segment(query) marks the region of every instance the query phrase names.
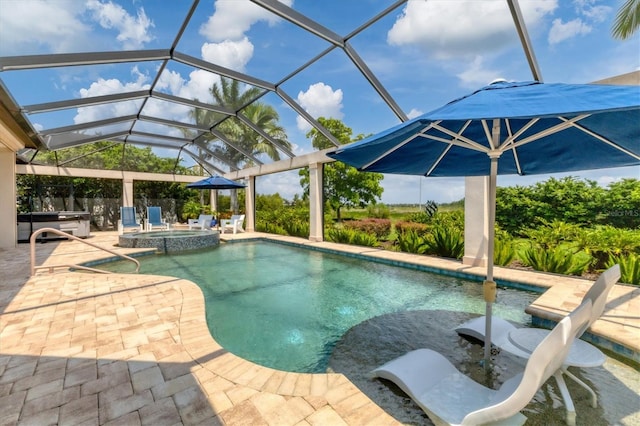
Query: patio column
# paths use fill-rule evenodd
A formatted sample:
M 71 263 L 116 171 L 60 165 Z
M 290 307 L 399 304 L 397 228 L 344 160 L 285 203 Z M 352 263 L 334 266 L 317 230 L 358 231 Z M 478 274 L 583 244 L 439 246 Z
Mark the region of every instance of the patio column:
M 0 231 L 0 249 L 16 248 L 17 243 L 17 220 L 16 197 L 16 160 L 15 153 L 11 150 L 0 148 L 0 223 L 4 224 L 2 233 Z
M 309 163 L 309 170 L 310 181 L 309 190 L 310 212 L 310 224 L 309 241 L 323 241 L 323 163 Z
M 134 198 L 133 179 L 125 176 L 123 179 L 122 200 L 122 207 L 130 207 L 134 206 Z
M 465 177 L 465 213 L 464 236 L 464 254 L 462 263 L 466 265 L 477 266 L 486 266 L 488 259 L 488 216 L 489 212 L 488 200 L 489 178 L 488 176 Z
M 255 232 L 255 176 L 249 176 L 247 179 L 247 186 L 245 189 L 245 230 L 248 232 Z

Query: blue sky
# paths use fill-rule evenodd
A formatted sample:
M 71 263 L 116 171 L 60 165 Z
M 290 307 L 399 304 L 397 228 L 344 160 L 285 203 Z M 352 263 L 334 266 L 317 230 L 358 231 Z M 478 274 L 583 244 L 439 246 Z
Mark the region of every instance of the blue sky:
M 531 81 L 532 77 L 505 0 L 411 0 L 349 41 L 406 114 L 413 118 L 499 78 Z M 245 0 L 202 0 L 175 50 L 275 83 L 282 82 L 282 89 L 314 117 L 333 117 L 344 121 L 357 134 L 374 134 L 400 122 L 342 51 L 337 49 L 295 77 L 284 81 L 285 77 L 327 48 L 329 44 Z M 0 0 L 0 56 L 142 49 L 165 49 L 170 47 L 192 1 L 96 0 Z M 520 4 L 544 82 L 586 83 L 640 69 L 640 33 L 623 43 L 610 37 L 611 24 L 622 1 L 578 0 L 520 0 Z M 159 63 L 146 63 L 62 68 L 0 73 L 0 78 L 20 104 L 29 104 L 108 94 L 123 90 L 138 90 L 149 87 Z M 393 3 L 389 0 L 281 0 L 287 5 L 344 37 Z M 387 203 L 450 202 L 464 197 L 464 179 L 385 176 L 383 201 Z M 157 89 L 169 94 L 205 101 L 210 100 L 209 89 L 218 76 L 182 65 L 171 65 L 163 75 Z M 120 103 L 29 116 L 34 127 L 46 129 L 128 113 L 136 105 Z M 274 93 L 262 99 L 276 108 L 297 155 L 313 151 L 305 135 L 310 127 Z M 296 171 L 258 179 L 259 193 L 278 192 L 288 199 L 300 191 Z M 595 180 L 604 185 L 622 177 L 640 178 L 640 167 L 570 174 Z M 158 101 L 147 106 L 171 118 L 187 122 L 188 108 L 170 107 Z M 499 177 L 498 185 L 529 185 L 549 176 Z

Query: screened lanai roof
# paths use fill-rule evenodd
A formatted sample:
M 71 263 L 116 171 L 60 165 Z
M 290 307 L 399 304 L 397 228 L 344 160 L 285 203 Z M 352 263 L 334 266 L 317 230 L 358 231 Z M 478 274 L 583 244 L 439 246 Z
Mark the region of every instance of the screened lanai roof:
M 370 134 L 435 107 L 501 76 L 523 81 L 542 78 L 527 27 L 538 31 L 551 21 L 558 6 L 556 2 L 478 1 L 366 0 L 201 0 L 143 1 L 103 0 L 71 1 L 3 0 L 0 10 L 0 103 L 30 139 L 19 155 L 23 162 L 43 162 L 44 151 L 64 152 L 67 148 L 84 147 L 88 148 L 76 157 L 48 155 L 47 161 L 70 166 L 76 158 L 91 155 L 91 150 L 116 150 L 126 160 L 128 146 L 147 147 L 186 166 L 204 166 L 209 173 L 222 173 L 313 152 L 307 133 L 314 128 L 334 145 L 340 144 L 318 121 L 319 117 L 341 119 L 355 134 Z M 490 59 L 503 65 L 490 73 L 480 65 Z M 265 126 L 265 115 L 276 113 L 278 119 Z M 479 41 L 471 47 L 466 39 Z M 476 35 L 463 33 L 483 29 Z

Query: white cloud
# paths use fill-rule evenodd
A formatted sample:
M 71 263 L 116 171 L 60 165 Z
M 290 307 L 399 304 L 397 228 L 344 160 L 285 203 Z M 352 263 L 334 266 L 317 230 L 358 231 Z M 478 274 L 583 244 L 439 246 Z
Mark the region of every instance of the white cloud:
M 322 117 L 329 118 L 342 119 L 344 115 L 342 111 L 342 106 L 343 93 L 341 89 L 333 90 L 332 87 L 321 82 L 309 85 L 309 89 L 305 92 L 300 91 L 297 97 L 298 103 L 314 118 Z M 302 117 L 298 116 L 297 121 L 298 128 L 302 131 L 308 131 L 311 127 Z
M 563 23 L 561 19 L 558 18 L 553 21 L 552 27 L 548 36 L 548 41 L 551 45 L 556 44 L 568 39 L 591 32 L 591 27 L 585 23 L 579 18 Z
M 239 0 L 227 1 L 217 0 L 215 3 L 215 10 L 214 14 L 210 16 L 207 22 L 201 26 L 199 32 L 210 41 L 217 42 L 228 40 L 237 40 L 243 38 L 245 34 L 253 24 L 261 20 L 267 21 L 269 25 L 273 25 L 280 20 L 278 17 L 248 0 Z M 284 4 L 291 7 L 293 0 L 280 0 Z
M 428 1 L 409 1 L 402 14 L 388 33 L 387 40 L 392 46 L 417 45 L 431 52 L 438 58 L 445 59 L 458 56 L 478 55 L 484 52 L 494 52 L 499 48 L 517 41 L 512 17 L 505 2 L 489 1 L 458 2 Z M 543 17 L 553 12 L 557 7 L 557 0 L 538 0 L 521 3 L 522 12 L 529 27 L 535 27 L 541 22 Z
M 256 193 L 264 195 L 269 195 L 277 193 L 286 200 L 291 201 L 297 193 L 301 198 L 303 191 L 300 185 L 300 177 L 298 174 L 298 169 L 289 171 L 283 172 L 260 176 L 256 177 Z
M 148 76 L 141 73 L 134 67 L 131 72 L 137 80 L 125 83 L 117 79 L 110 79 L 106 80 L 101 78 L 94 82 L 86 89 L 80 89 L 79 93 L 81 98 L 85 98 L 146 89 L 150 88 L 148 81 Z M 129 101 L 125 102 L 118 102 L 79 108 L 74 119 L 74 123 L 80 123 L 89 122 L 111 117 L 117 117 L 125 115 L 137 113 L 141 101 Z
M 97 0 L 89 0 L 86 4 L 87 9 L 93 12 L 93 17 L 104 29 L 115 29 L 119 31 L 117 39 L 122 45 L 124 49 L 137 49 L 142 48 L 144 44 L 152 40 L 151 36 L 148 32 L 150 28 L 154 26 L 153 22 L 146 16 L 143 8 L 138 9 L 137 17 L 133 17 L 121 6 L 110 1 L 106 3 L 101 2 Z
M 457 74 L 457 76 L 465 87 L 472 88 L 476 88 L 485 86 L 500 76 L 500 72 L 494 70 L 483 68 L 483 56 L 476 56 L 472 62 L 469 65 L 467 69 Z
M 52 2 L 45 0 L 21 0 L 0 6 L 1 11 L 0 16 L 0 51 L 1 55 L 24 54 L 26 50 L 38 49 L 44 47 L 49 52 L 73 51 L 74 47 L 86 43 L 90 28 L 77 17 L 84 11 L 83 7 L 78 7 L 78 2 L 73 0 Z
M 606 21 L 613 9 L 609 6 L 603 5 L 598 4 L 599 0 L 574 0 L 574 3 L 577 13 L 584 16 L 590 20 L 597 23 Z
M 201 49 L 201 54 L 203 59 L 212 63 L 241 72 L 245 71 L 245 67 L 253 55 L 254 47 L 247 37 L 245 37 L 238 41 L 226 40 L 220 43 L 205 43 Z
M 460 200 L 464 197 L 465 188 L 464 183 L 464 177 L 454 177 L 450 178 L 442 177 L 428 177 L 385 174 L 381 185 L 384 189 L 382 196 L 382 202 L 386 204 L 423 204 L 429 200 L 433 200 L 437 203 L 448 203 Z
M 419 109 L 413 108 L 407 115 L 408 118 L 411 119 L 419 116 L 425 113 Z

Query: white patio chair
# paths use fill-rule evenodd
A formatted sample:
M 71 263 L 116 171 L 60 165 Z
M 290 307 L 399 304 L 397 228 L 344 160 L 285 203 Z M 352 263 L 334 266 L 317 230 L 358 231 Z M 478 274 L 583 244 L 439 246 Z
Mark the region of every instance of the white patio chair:
M 212 220 L 213 220 L 213 215 L 208 215 L 202 214 L 196 219 L 188 219 L 188 225 L 190 230 L 194 229 L 194 228 L 203 230 L 210 229 Z
M 232 230 L 232 233 L 235 234 L 239 231 L 240 232 L 244 232 L 243 225 L 245 215 L 234 215 L 229 219 L 222 219 L 220 222 L 221 229 L 221 233 L 224 233 L 226 229 Z

